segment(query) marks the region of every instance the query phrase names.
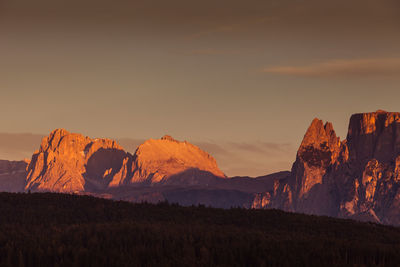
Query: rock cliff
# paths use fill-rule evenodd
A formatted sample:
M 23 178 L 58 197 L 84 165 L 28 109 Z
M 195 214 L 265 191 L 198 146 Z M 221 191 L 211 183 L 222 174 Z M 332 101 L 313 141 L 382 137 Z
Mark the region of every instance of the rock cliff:
M 132 171 L 128 163 L 132 161 L 132 155 L 124 151 L 115 141 L 107 139 L 92 139 L 79 134 L 70 133 L 63 129 L 56 129 L 48 136 L 43 139 L 39 150 L 35 152 L 27 169 L 28 173 L 27 177 L 26 190 L 50 191 L 63 192 L 72 192 L 93 191 L 120 184 Z
M 179 179 L 181 184 L 185 184 L 189 183 L 194 184 L 198 183 L 197 178 L 204 176 L 202 179 L 206 179 L 207 174 L 217 177 L 225 178 L 225 175 L 218 167 L 215 159 L 206 152 L 195 146 L 185 141 L 183 142 L 175 140 L 170 136 L 166 135 L 160 139 L 149 139 L 138 147 L 134 155 L 134 162 L 135 170 L 131 182 L 134 183 L 146 181 L 152 184 L 161 182 L 166 183 L 170 178 Z
M 182 184 L 187 184 L 190 179 L 198 182 L 199 177 L 203 179 L 211 179 L 217 177 L 225 177 L 225 175 L 220 171 L 214 158 L 197 147 L 187 142 L 180 142 L 167 135 L 158 140 L 151 139 L 139 146 L 134 155 L 128 153 L 114 141 L 109 139 L 92 139 L 79 134 L 70 133 L 63 129 L 57 129 L 44 138 L 38 151 L 34 153 L 27 169 L 26 190 L 65 192 L 90 192 L 103 191 L 109 188 L 127 185 L 136 185 L 166 183 L 171 177 L 183 179 Z
M 291 211 L 350 218 L 394 224 L 400 224 L 400 113 L 393 113 L 380 110 L 376 112 L 356 114 L 350 118 L 347 140 L 342 141 L 337 137 L 330 122 L 323 125 L 322 121 L 315 119 L 307 131 L 298 151 L 296 160 L 293 165 L 291 174 L 288 178 L 275 181 L 274 190 L 254 195 L 253 207 L 260 208 L 278 208 Z

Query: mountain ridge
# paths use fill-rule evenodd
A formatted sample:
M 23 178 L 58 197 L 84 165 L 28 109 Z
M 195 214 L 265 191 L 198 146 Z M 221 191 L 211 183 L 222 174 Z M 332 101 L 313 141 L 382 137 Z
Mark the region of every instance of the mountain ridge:
M 92 139 L 79 134 L 71 133 L 63 129 L 56 129 L 42 140 L 39 150 L 34 153 L 27 169 L 27 183 L 24 190 L 67 192 L 79 192 L 103 190 L 107 188 L 122 186 L 128 184 L 140 184 L 144 183 L 151 184 L 164 182 L 171 177 L 190 169 L 196 169 L 209 172 L 216 177 L 226 178 L 225 174 L 219 169 L 214 158 L 197 147 L 187 142 L 180 142 L 169 136 L 165 136 L 158 140 L 152 139 L 147 140 L 137 148 L 134 154 L 127 153 L 115 140 L 99 138 Z
M 308 128 L 300 145 L 290 172 L 280 172 L 256 178 L 242 177 L 227 177 L 218 167 L 216 160 L 206 152 L 186 141 L 180 142 L 167 134 L 159 139 L 150 139 L 141 144 L 132 155 L 127 152 L 113 140 L 97 138 L 93 139 L 61 129 L 56 129 L 43 139 L 39 149 L 33 155 L 29 162 L 11 164 L 3 162 L 3 166 L 15 166 L 0 169 L 0 189 L 7 191 L 48 191 L 87 194 L 103 197 L 138 202 L 145 201 L 149 202 L 170 201 L 188 205 L 206 204 L 217 207 L 227 208 L 237 206 L 248 208 L 265 209 L 275 208 L 287 211 L 372 221 L 381 223 L 400 225 L 400 113 L 379 110 L 375 112 L 359 113 L 350 116 L 347 138 L 342 141 L 336 134 L 332 124 L 315 118 Z M 13 176 L 17 177 L 13 186 Z
M 397 210 L 400 206 L 400 113 L 379 110 L 375 112 L 354 114 L 350 118 L 348 134 L 346 140 L 341 141 L 336 135 L 331 124 L 327 123 L 322 128 L 322 121 L 314 120 L 307 131 L 297 153 L 297 157 L 292 169 L 291 175 L 288 179 L 278 181 L 274 187 L 275 190 L 258 195 L 258 202 L 265 203 L 257 206 L 265 208 L 276 207 L 284 210 L 312 214 L 327 215 L 335 217 L 344 217 L 393 224 L 400 224 L 400 214 Z

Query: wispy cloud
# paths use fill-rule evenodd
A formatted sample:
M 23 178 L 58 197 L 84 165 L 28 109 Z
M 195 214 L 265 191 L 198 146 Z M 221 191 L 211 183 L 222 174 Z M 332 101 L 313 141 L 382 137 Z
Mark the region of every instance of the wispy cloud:
M 299 66 L 277 66 L 265 68 L 263 72 L 275 74 L 296 76 L 315 77 L 341 77 L 346 78 L 369 77 L 383 77 L 400 75 L 400 57 L 394 57 L 392 58 L 378 58 L 356 59 L 349 59 L 331 60 L 323 62 Z

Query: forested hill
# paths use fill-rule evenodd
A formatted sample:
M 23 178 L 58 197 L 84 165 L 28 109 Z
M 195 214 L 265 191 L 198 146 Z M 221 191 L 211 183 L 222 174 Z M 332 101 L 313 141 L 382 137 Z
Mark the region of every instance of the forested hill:
M 20 194 L 0 193 L 0 266 L 325 266 L 395 266 L 400 264 L 400 229 L 376 224 L 314 216 L 287 213 L 276 210 L 217 209 L 202 207 L 182 207 L 165 203 L 157 204 L 133 204 L 126 202 L 119 202 L 87 196 L 45 193 Z

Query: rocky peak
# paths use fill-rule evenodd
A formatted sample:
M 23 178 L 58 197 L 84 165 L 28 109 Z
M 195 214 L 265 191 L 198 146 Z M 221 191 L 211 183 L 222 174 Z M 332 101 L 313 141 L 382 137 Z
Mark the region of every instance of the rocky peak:
M 309 127 L 299 148 L 295 162 L 292 168 L 292 178 L 289 182 L 293 196 L 292 201 L 293 209 L 302 212 L 313 212 L 319 209 L 316 204 L 312 204 L 314 201 L 312 193 L 323 184 L 324 180 L 323 179 L 329 168 L 337 162 L 341 149 L 341 143 L 334 130 L 332 124 L 328 122 L 324 124 L 322 120 L 314 119 Z M 285 188 L 283 185 L 281 188 Z
M 400 113 L 388 112 L 379 110 L 375 112 L 355 114 L 350 117 L 347 139 L 341 142 L 335 133 L 330 123 L 323 124 L 322 120 L 314 119 L 306 133 L 298 151 L 296 161 L 293 165 L 290 178 L 286 181 L 278 181 L 277 190 L 267 199 L 272 207 L 278 203 L 278 207 L 299 212 L 345 217 L 389 223 L 400 224 L 400 212 L 398 212 L 400 205 Z M 288 186 L 292 187 L 292 202 L 283 189 Z M 290 206 L 281 204 L 283 198 Z
M 182 174 L 181 181 L 204 177 L 208 179 L 216 176 L 226 177 L 218 167 L 214 158 L 199 148 L 187 142 L 180 142 L 167 135 L 157 140 L 151 139 L 139 146 L 134 155 L 128 153 L 114 140 L 98 138 L 94 139 L 78 134 L 69 132 L 63 129 L 56 129 L 44 138 L 38 151 L 34 153 L 27 169 L 26 190 L 66 192 L 80 192 L 84 191 L 95 192 L 131 183 L 157 183 L 163 181 L 172 176 Z
M 45 151 L 46 150 L 50 147 L 57 147 L 58 144 L 63 137 L 70 134 L 69 132 L 64 129 L 55 129 L 50 133 L 48 137 L 44 137 L 42 140 L 42 142 L 40 148 L 41 151 Z
M 163 181 L 174 175 L 180 174 L 186 171 L 196 169 L 200 171 L 205 171 L 219 177 L 225 177 L 224 173 L 219 169 L 215 159 L 206 152 L 195 146 L 187 142 L 178 141 L 169 136 L 165 136 L 158 140 L 152 139 L 148 140 L 139 146 L 134 155 L 134 164 L 136 168 L 131 182 L 142 182 L 147 181 L 153 183 L 155 183 Z
M 299 148 L 297 155 L 299 160 L 311 167 L 321 167 L 326 166 L 332 162 L 335 161 L 339 154 L 340 138 L 337 137 L 332 125 L 329 121 L 324 125 L 322 121 L 316 118 L 312 122 L 307 131 Z
M 35 190 L 66 192 L 78 192 L 83 191 L 89 186 L 96 188 L 102 188 L 107 186 L 118 175 L 123 163 L 124 158 L 132 157 L 121 148 L 115 141 L 108 139 L 91 139 L 80 134 L 70 133 L 63 129 L 58 129 L 51 132 L 48 137 L 43 138 L 40 148 L 33 156 L 27 169 L 28 173 L 26 189 Z
M 388 112 L 381 110 L 375 111 L 377 112 L 355 114 L 351 116 L 348 133 L 347 140 L 351 159 L 358 161 L 364 164 L 370 159 L 374 158 L 380 161 L 385 162 L 393 161 L 400 152 L 400 113 Z
M 174 139 L 174 138 L 169 135 L 164 135 L 161 139 L 161 140 L 165 140 L 175 142 L 180 142 Z

